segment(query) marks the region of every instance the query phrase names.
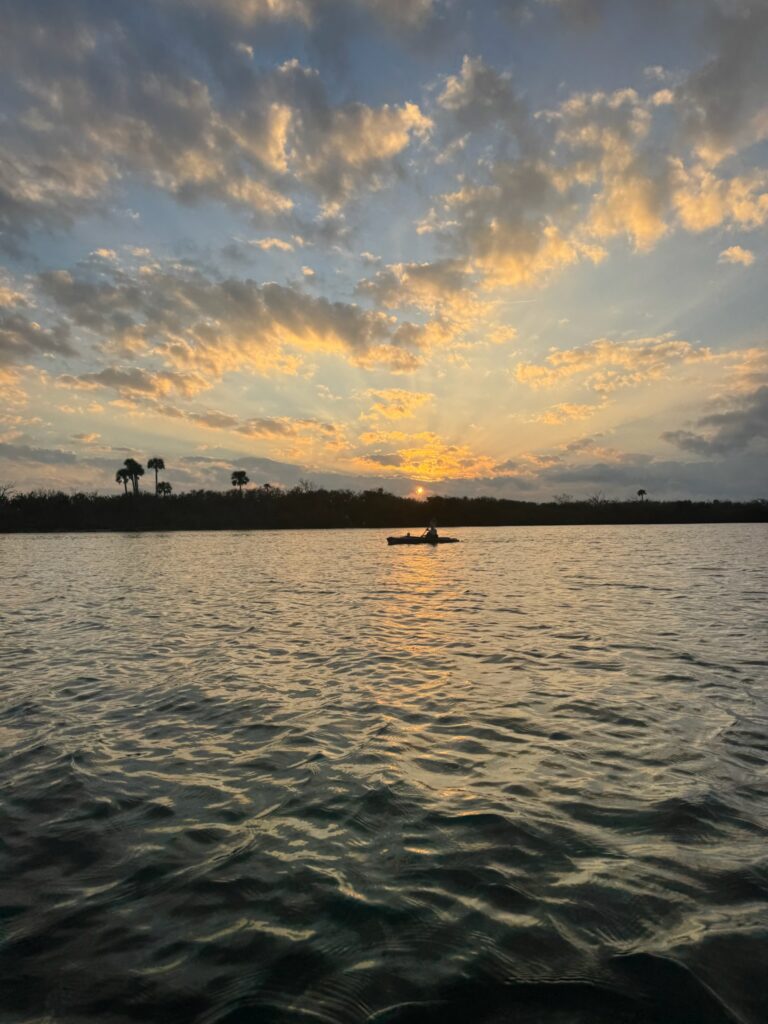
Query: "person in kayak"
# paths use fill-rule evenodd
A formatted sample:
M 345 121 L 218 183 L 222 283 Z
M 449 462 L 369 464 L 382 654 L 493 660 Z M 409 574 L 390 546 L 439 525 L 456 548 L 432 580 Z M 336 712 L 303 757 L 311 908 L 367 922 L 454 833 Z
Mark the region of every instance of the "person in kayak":
M 431 540 L 438 540 L 438 535 L 434 519 L 432 520 L 429 526 L 425 531 L 423 535 L 426 539 Z

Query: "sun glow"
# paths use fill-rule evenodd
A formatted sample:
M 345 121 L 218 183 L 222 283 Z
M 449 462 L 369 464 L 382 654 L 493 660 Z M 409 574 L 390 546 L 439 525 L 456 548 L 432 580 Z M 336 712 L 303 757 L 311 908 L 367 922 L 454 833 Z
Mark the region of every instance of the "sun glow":
M 484 4 L 482 17 L 468 18 L 473 3 L 432 0 L 186 0 L 124 5 L 126 17 L 105 19 L 94 13 L 108 4 L 69 3 L 67 32 L 57 34 L 56 4 L 3 4 L 5 37 L 14 40 L 13 58 L 0 63 L 0 119 L 9 156 L 2 161 L 4 259 L 0 271 L 0 477 L 23 491 L 58 487 L 116 494 L 119 453 L 163 452 L 174 491 L 229 489 L 233 470 L 276 477 L 282 489 L 309 478 L 320 488 L 393 489 L 422 504 L 447 494 L 547 501 L 557 492 L 632 499 L 641 483 L 655 498 L 751 496 L 764 465 L 765 367 L 746 368 L 764 337 L 763 277 L 768 251 L 768 171 L 763 42 L 768 25 L 767 0 L 656 5 L 642 24 L 642 61 L 636 65 L 634 4 L 575 0 L 530 0 L 513 26 L 504 3 Z M 340 89 L 337 52 L 317 42 L 342 32 L 348 69 Z M 99 39 L 99 75 L 93 74 L 90 39 Z M 593 61 L 618 46 L 612 62 Z M 536 73 L 557 62 L 557 76 Z

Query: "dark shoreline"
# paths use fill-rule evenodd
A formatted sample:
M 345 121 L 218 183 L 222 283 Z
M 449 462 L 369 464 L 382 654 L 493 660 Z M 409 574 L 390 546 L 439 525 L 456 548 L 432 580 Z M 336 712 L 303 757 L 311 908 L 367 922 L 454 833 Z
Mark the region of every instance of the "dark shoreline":
M 285 491 L 261 488 L 244 493 L 199 491 L 161 498 L 150 494 L 106 496 L 55 492 L 35 492 L 7 496 L 0 500 L 0 533 L 43 533 L 324 529 L 414 529 L 434 519 L 441 529 L 468 527 L 586 525 L 655 525 L 768 522 L 768 501 L 764 499 L 745 502 L 717 501 L 615 501 L 596 496 L 585 501 L 567 500 L 539 503 L 486 497 L 468 498 L 432 496 L 422 501 L 393 495 L 381 490 L 356 492 L 300 488 Z
M 250 533 L 284 533 L 308 531 L 319 533 L 341 530 L 354 530 L 377 531 L 384 529 L 398 530 L 409 529 L 413 532 L 422 528 L 412 524 L 406 527 L 378 526 L 324 526 L 320 527 L 302 526 L 276 527 L 236 527 L 226 526 L 192 527 L 176 526 L 129 528 L 108 527 L 100 528 L 78 528 L 74 527 L 43 529 L 0 529 L 0 536 L 52 536 L 165 533 L 225 533 L 229 532 Z M 750 525 L 759 521 L 744 519 L 729 520 L 698 520 L 694 521 L 666 520 L 633 523 L 629 521 L 590 523 L 586 522 L 524 523 L 511 524 L 506 527 L 502 524 L 485 524 L 465 526 L 454 524 L 444 524 L 443 531 L 467 529 L 537 528 L 554 528 L 576 526 L 596 526 L 611 527 L 615 526 L 726 525 Z

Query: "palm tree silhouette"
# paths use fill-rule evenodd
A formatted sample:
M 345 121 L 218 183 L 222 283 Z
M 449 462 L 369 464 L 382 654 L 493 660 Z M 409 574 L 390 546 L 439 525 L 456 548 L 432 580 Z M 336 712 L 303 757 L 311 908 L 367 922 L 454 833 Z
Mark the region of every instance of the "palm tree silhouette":
M 125 468 L 120 468 L 116 473 L 116 482 L 124 484 L 124 492 L 127 496 L 128 490 L 128 482 L 130 478 L 129 471 Z
M 643 502 L 647 493 L 648 492 L 644 489 L 642 488 L 637 491 L 638 498 L 639 497 L 641 502 Z
M 233 471 L 231 478 L 232 486 L 238 488 L 240 494 L 242 495 L 242 489 L 249 481 L 246 471 Z
M 145 470 L 142 465 L 132 458 L 129 458 L 124 461 L 124 465 L 132 484 L 134 495 L 138 495 L 139 491 L 139 478 L 144 475 Z
M 158 472 L 165 469 L 165 464 L 162 457 L 153 457 L 148 460 L 147 467 L 155 472 L 155 494 L 158 495 Z
M 156 494 L 160 496 L 169 496 L 172 492 L 172 486 L 170 482 L 162 481 L 156 485 Z

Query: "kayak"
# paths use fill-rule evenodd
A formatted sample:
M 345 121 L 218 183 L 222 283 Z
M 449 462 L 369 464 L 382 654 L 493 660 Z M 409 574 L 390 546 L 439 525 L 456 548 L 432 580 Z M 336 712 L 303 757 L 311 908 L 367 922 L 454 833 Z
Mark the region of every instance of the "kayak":
M 388 545 L 430 545 L 460 543 L 457 538 L 443 537 L 432 538 L 419 536 L 402 536 L 400 537 L 388 537 L 387 540 Z

